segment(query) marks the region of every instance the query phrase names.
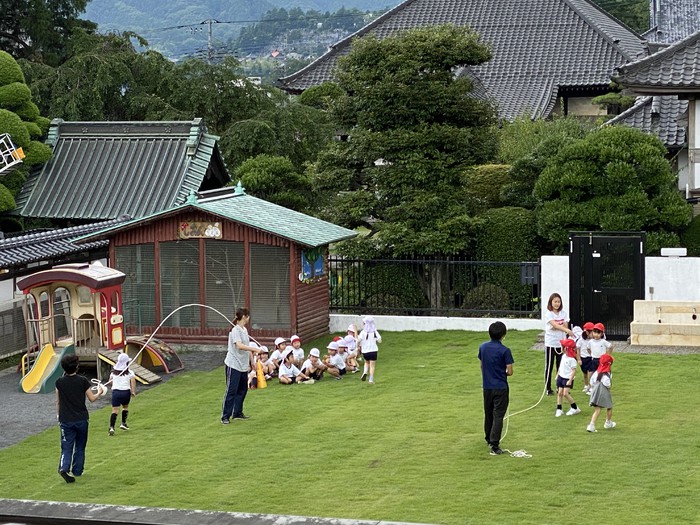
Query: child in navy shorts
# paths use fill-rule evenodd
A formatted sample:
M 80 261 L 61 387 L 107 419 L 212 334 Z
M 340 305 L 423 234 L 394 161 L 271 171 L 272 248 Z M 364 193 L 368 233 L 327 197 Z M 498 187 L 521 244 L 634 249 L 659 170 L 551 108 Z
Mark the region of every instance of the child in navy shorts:
M 576 342 L 572 339 L 564 339 L 559 342 L 564 351 L 556 379 L 557 393 L 557 408 L 555 413 L 555 417 L 559 417 L 563 414 L 562 407 L 562 398 L 566 398 L 571 405 L 570 410 L 566 412 L 567 417 L 581 413 L 570 393 L 573 386 L 577 366 L 576 351 Z
M 136 395 L 135 376 L 134 372 L 129 369 L 129 365 L 131 360 L 126 353 L 120 353 L 109 379 L 112 385 L 112 396 L 111 400 L 112 408 L 110 419 L 109 435 L 113 436 L 115 432 L 114 428 L 115 426 L 118 414 L 121 408 L 121 420 L 120 428 L 123 430 L 128 430 L 127 419 L 129 412 L 129 405 L 131 397 Z

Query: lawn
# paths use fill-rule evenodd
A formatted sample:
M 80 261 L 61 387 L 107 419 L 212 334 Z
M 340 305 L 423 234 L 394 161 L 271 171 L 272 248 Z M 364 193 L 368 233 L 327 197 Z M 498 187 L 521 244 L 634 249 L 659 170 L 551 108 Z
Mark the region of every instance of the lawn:
M 0 496 L 8 498 L 84 502 L 445 524 L 601 522 L 612 523 L 686 523 L 697 519 L 696 499 L 700 494 L 700 445 L 698 439 L 700 383 L 694 371 L 700 369 L 700 355 L 643 355 L 618 353 L 613 369 L 616 429 L 604 430 L 600 419 L 596 435 L 585 432 L 591 411 L 579 377 L 573 395 L 584 411 L 578 416 L 554 418 L 555 400 L 547 396 L 538 407 L 513 417 L 501 447 L 527 451 L 533 457 L 490 456 L 484 442 L 480 370 L 476 355 L 483 333 L 444 331 L 385 333 L 380 349 L 375 386 L 361 381 L 358 373 L 337 381 L 327 378 L 313 385 L 271 386 L 248 393 L 246 412 L 253 418 L 223 426 L 219 420 L 225 378 L 221 368 L 209 373 L 185 371 L 164 384 L 141 393 L 131 405 L 130 431 L 107 437 L 108 409 L 92 413 L 85 475 L 69 486 L 55 473 L 60 445 L 56 427 L 0 452 Z M 505 341 L 515 357 L 514 375 L 510 380 L 512 413 L 535 404 L 542 393 L 543 353 L 531 349 L 537 332 L 509 332 Z

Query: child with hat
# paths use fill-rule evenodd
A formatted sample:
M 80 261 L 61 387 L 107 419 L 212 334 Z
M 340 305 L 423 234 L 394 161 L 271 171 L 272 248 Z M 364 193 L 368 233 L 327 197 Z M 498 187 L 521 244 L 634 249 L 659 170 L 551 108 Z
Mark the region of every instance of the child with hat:
M 558 371 L 556 379 L 557 393 L 557 408 L 555 413 L 555 417 L 559 417 L 563 414 L 562 407 L 562 398 L 566 398 L 571 406 L 570 410 L 566 412 L 566 416 L 572 416 L 581 412 L 571 395 L 570 391 L 573 386 L 577 365 L 577 359 L 576 342 L 572 339 L 567 338 L 559 341 L 564 351 Z
M 304 351 L 301 347 L 301 338 L 297 335 L 292 335 L 290 339 L 291 344 L 293 348 L 293 354 L 294 362 L 297 367 L 301 366 L 304 361 Z
M 338 355 L 338 343 L 335 341 L 331 341 L 327 346 L 328 354 L 325 361 L 327 365 L 329 374 L 333 375 L 336 380 L 341 380 L 342 376 L 346 374 L 346 367 L 345 363 L 340 355 Z
M 313 383 L 310 377 L 300 371 L 294 363 L 293 351 L 290 347 L 283 352 L 281 361 L 278 372 L 279 376 L 279 383 L 287 385 L 297 383 L 309 382 Z
M 595 371 L 595 369 L 592 364 L 592 360 L 590 350 L 591 331 L 592 331 L 595 323 L 589 322 L 584 323 L 582 336 L 578 339 L 577 344 L 579 350 L 581 371 L 583 375 L 584 382 L 583 393 L 590 394 L 590 374 Z
M 611 353 L 612 349 L 611 343 L 605 339 L 605 326 L 601 323 L 596 323 L 593 327 L 589 344 L 592 361 L 591 362 L 591 372 L 597 370 L 599 364 L 599 360 L 602 355 L 607 353 Z
M 277 337 L 274 342 L 275 345 L 275 349 L 270 356 L 270 360 L 272 363 L 276 371 L 277 371 L 282 361 L 282 355 L 286 348 L 287 340 L 281 337 Z
M 361 379 L 364 382 L 367 378 L 369 372 L 369 383 L 374 385 L 374 378 L 376 363 L 378 355 L 378 344 L 383 340 L 377 330 L 374 318 L 368 315 L 363 318 L 363 329 L 358 336 L 358 347 L 365 361 L 363 373 Z
M 111 399 L 112 411 L 110 418 L 109 432 L 109 436 L 113 436 L 115 432 L 114 428 L 115 426 L 118 414 L 121 408 L 121 420 L 120 429 L 124 430 L 128 430 L 127 419 L 129 412 L 129 404 L 131 397 L 136 395 L 135 375 L 133 371 L 129 369 L 131 358 L 125 353 L 120 353 L 109 378 L 112 385 L 112 395 Z
M 328 367 L 320 360 L 320 352 L 318 348 L 312 348 L 309 353 L 309 357 L 304 362 L 301 367 L 301 372 L 314 380 L 320 380 Z
M 616 423 L 612 421 L 612 412 L 613 404 L 610 392 L 611 384 L 611 366 L 614 360 L 610 354 L 604 354 L 600 356 L 598 368 L 591 378 L 592 389 L 591 394 L 590 405 L 595 407 L 591 420 L 587 428 L 587 432 L 598 432 L 595 428 L 595 424 L 602 408 L 606 408 L 606 420 L 604 424 L 604 429 L 611 429 L 615 427 Z

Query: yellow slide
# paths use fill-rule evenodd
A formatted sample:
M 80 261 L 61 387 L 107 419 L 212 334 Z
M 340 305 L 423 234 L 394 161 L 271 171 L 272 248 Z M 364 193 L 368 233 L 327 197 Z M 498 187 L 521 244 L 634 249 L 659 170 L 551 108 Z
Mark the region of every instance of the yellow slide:
M 56 379 L 62 375 L 62 370 L 60 364 L 61 358 L 67 353 L 73 353 L 75 349 L 73 345 L 60 349 L 60 352 L 56 352 L 50 343 L 44 346 L 32 368 L 20 381 L 20 391 L 27 393 L 49 393 L 54 391 Z

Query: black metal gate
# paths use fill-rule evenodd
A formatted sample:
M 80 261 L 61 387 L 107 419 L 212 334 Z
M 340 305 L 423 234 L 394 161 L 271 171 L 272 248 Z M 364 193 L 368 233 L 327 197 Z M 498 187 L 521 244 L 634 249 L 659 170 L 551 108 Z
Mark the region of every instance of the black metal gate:
M 644 299 L 645 262 L 644 255 L 645 232 L 571 232 L 569 237 L 570 243 L 569 266 L 570 310 L 571 324 L 580 326 L 587 321 L 604 323 L 606 328 L 606 338 L 613 340 L 624 340 L 630 336 L 630 324 L 633 319 L 633 303 L 635 299 Z

